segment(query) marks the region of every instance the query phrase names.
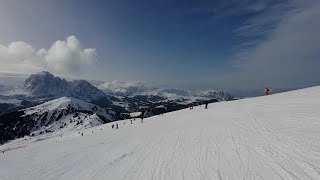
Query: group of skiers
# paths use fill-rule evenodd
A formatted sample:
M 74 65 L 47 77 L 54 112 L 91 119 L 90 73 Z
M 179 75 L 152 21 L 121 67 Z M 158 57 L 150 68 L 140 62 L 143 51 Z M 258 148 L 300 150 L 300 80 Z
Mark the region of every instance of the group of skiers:
M 113 124 L 111 126 L 112 129 L 119 129 L 119 124 L 117 123 Z M 140 117 L 141 121 L 142 124 L 144 119 L 145 114 L 144 116 L 145 112 L 143 111 L 139 117 Z M 130 124 L 133 124 L 133 121 L 137 120 L 135 118 L 133 119 L 134 120 L 130 119 Z M 125 121 L 124 124 L 125 126 Z
M 118 129 L 118 123 L 114 124 L 112 124 L 112 128 L 114 128 Z

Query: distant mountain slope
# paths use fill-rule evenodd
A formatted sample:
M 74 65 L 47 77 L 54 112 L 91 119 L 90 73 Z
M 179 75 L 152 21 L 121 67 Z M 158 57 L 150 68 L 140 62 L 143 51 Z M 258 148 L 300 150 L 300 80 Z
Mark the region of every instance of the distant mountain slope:
M 131 96 L 143 93 L 154 89 L 154 88 L 145 84 L 138 82 L 125 82 L 114 81 L 110 82 L 106 82 L 98 86 L 98 88 L 109 94 L 122 95 L 127 96 Z
M 0 94 L 2 95 L 6 94 L 10 91 L 14 90 L 19 89 L 22 87 L 25 80 L 28 76 L 27 74 L 22 74 L 8 73 L 4 73 L 0 72 Z
M 128 118 L 130 113 L 135 112 L 150 111 L 149 115 L 156 115 L 181 109 L 187 107 L 191 104 L 202 104 L 207 101 L 211 102 L 226 101 L 234 99 L 229 93 L 222 91 L 216 91 L 212 90 L 208 91 L 188 91 L 180 89 L 170 88 L 158 88 L 138 82 L 117 82 L 119 81 L 108 82 L 99 85 L 97 81 L 95 86 L 84 80 L 74 80 L 68 81 L 62 78 L 53 75 L 48 72 L 44 71 L 29 76 L 25 81 L 22 88 L 3 94 L 3 97 L 7 98 L 4 103 L 0 103 L 1 110 L 0 111 L 0 115 L 6 113 L 40 104 L 46 101 L 66 96 L 75 98 L 91 102 L 101 107 L 117 112 L 117 119 L 121 119 Z M 103 89 L 104 91 L 100 90 L 96 86 Z M 12 103 L 18 101 L 22 103 L 14 103 Z
M 204 90 L 194 91 L 187 91 L 182 89 L 172 88 L 162 88 L 154 87 L 138 82 L 122 82 L 114 81 L 112 82 L 105 82 L 105 83 L 98 86 L 98 88 L 102 90 L 106 93 L 111 94 L 123 96 L 161 96 L 170 99 L 175 99 L 181 98 L 192 99 L 199 98 L 197 99 L 205 98 L 212 99 L 216 99 L 220 101 L 230 100 L 234 99 L 232 95 L 224 91 L 210 90 L 202 91 Z
M 48 72 L 44 71 L 36 74 L 33 74 L 28 78 L 25 81 L 23 88 L 24 92 L 21 93 L 29 96 L 43 98 L 56 98 L 64 96 L 68 96 L 73 97 L 87 101 L 100 98 L 105 96 L 105 93 L 88 82 L 84 80 L 80 80 L 66 81 L 66 80 L 56 76 L 56 77 Z
M 29 107 L 34 106 L 40 104 L 40 102 L 35 102 L 24 100 L 22 100 L 6 96 L 0 95 L 0 116 L 6 113 L 7 113 L 15 111 Z
M 78 129 L 91 127 L 105 123 L 115 120 L 114 112 L 103 109 L 93 104 L 85 102 L 81 100 L 69 97 L 63 97 L 36 106 L 0 116 L 0 129 L 1 135 L 0 140 L 0 144 L 12 139 L 22 137 L 25 135 L 34 135 L 57 131 L 63 129 Z
M 189 95 L 192 96 L 198 97 L 209 98 L 211 99 L 214 98 L 220 101 L 228 101 L 233 99 L 234 98 L 230 93 L 223 91 L 207 90 L 205 91 L 189 91 Z

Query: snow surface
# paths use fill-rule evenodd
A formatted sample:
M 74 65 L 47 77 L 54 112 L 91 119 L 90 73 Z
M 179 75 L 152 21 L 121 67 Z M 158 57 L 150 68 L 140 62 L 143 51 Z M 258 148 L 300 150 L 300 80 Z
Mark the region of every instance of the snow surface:
M 68 179 L 101 179 L 120 180 L 134 179 L 138 180 L 149 179 L 168 179 L 172 180 L 187 179 L 193 180 L 206 179 L 320 179 L 320 86 L 271 96 L 210 104 L 207 110 L 202 106 L 196 107 L 192 110 L 187 109 L 145 119 L 142 124 L 138 118 L 131 125 L 129 121 L 118 121 L 119 129 L 111 129 L 111 123 L 80 131 L 85 135 L 70 130 L 61 136 L 48 137 L 42 136 L 31 138 L 25 137 L 0 146 L 0 150 L 6 152 L 0 154 L 0 179 Z

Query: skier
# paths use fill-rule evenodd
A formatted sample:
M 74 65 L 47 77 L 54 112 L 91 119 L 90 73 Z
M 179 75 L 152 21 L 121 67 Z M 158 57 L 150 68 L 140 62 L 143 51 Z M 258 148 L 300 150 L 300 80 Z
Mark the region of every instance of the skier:
M 141 119 L 141 123 L 143 123 L 144 113 L 144 111 L 143 111 L 140 116 L 142 117 L 140 117 Z
M 114 124 L 112 124 L 112 130 L 114 128 Z
M 265 95 L 268 96 L 269 95 L 269 91 L 270 91 L 267 86 L 265 90 Z
M 209 108 L 208 107 L 208 102 L 206 100 L 205 105 L 205 109 Z
M 118 129 L 118 124 L 116 124 L 116 129 Z
M 132 119 L 130 119 L 131 125 L 132 123 Z

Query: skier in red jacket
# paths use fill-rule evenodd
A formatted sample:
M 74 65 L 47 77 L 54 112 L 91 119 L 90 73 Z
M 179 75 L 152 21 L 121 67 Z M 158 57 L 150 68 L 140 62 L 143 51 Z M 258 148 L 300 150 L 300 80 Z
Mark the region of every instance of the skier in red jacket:
M 269 95 L 269 91 L 271 91 L 266 87 L 265 91 L 265 95 L 268 96 Z

